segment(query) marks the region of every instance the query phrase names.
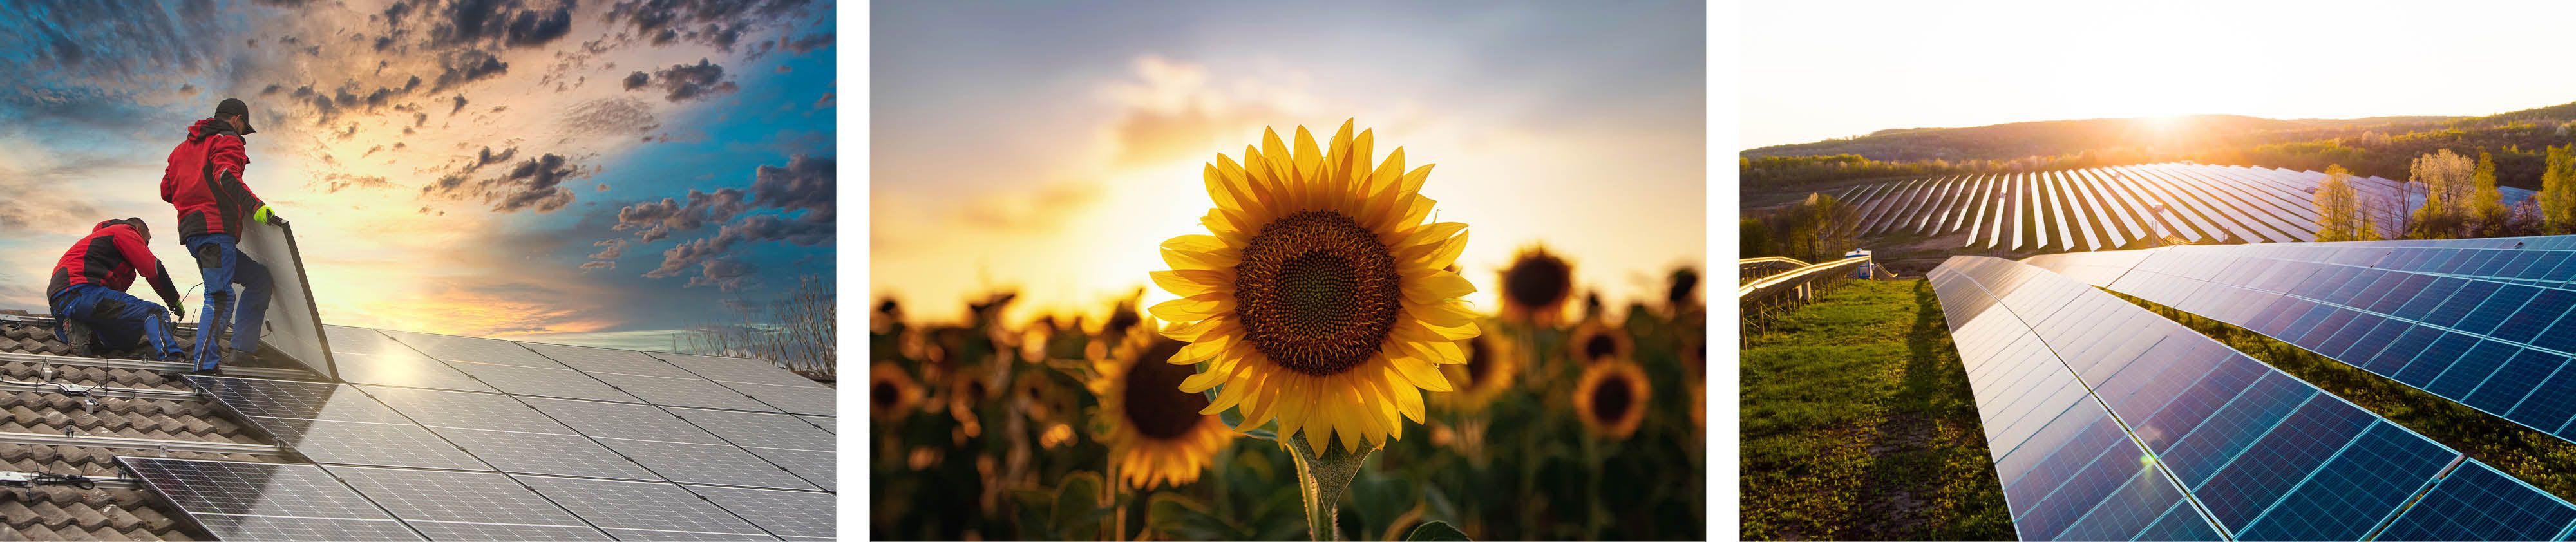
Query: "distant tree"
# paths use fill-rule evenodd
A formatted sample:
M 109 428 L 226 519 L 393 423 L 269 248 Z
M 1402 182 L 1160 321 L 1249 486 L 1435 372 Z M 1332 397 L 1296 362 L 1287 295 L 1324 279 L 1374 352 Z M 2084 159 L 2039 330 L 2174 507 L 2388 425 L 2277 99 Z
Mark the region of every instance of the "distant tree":
M 2542 230 L 2545 234 L 2554 235 L 2576 233 L 2576 144 L 2548 147 L 2541 186 L 2534 202 L 2541 216 Z
M 1828 195 L 1817 193 L 1806 198 L 1804 209 L 1809 215 L 1807 222 L 1812 226 L 1803 240 L 1810 250 L 1810 257 L 1801 259 L 1810 263 L 1838 259 L 1844 254 L 1858 248 L 1858 235 L 1860 215 L 1856 206 L 1844 203 Z
M 2342 165 L 2329 165 L 2325 172 L 2328 177 L 2319 187 L 2313 198 L 2320 215 L 2316 240 L 2321 242 L 2375 240 L 2379 238 L 2363 207 L 2363 203 L 2353 183 L 2353 176 Z
M 1740 220 L 1739 226 L 1742 257 L 1747 258 L 1783 255 L 1773 242 L 1770 227 L 1757 217 L 1747 216 Z
M 2482 152 L 2472 177 L 2473 187 L 2469 208 L 2476 220 L 2474 231 L 2463 236 L 2472 237 L 2486 237 L 2501 236 L 2513 228 L 2512 219 L 2512 210 L 2503 203 L 2496 179 L 2496 166 L 2492 153 Z
M 2411 181 L 2422 183 L 2426 194 L 2425 202 L 2415 213 L 2416 228 L 2410 237 L 2425 239 L 2448 239 L 2460 236 L 2471 215 L 2471 196 L 2475 189 L 2473 176 L 2477 167 L 2474 161 L 2442 148 L 2435 153 L 2423 155 L 2410 164 Z

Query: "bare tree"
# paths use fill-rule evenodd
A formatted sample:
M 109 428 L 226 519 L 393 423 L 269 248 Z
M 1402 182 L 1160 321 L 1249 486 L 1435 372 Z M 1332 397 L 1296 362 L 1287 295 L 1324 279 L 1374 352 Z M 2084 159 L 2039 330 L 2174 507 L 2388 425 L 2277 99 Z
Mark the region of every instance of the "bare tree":
M 798 285 L 772 303 L 744 303 L 729 307 L 738 317 L 736 322 L 698 325 L 676 336 L 684 353 L 746 357 L 763 360 L 813 378 L 828 380 L 836 378 L 836 304 L 832 282 L 826 278 L 807 275 L 798 277 Z

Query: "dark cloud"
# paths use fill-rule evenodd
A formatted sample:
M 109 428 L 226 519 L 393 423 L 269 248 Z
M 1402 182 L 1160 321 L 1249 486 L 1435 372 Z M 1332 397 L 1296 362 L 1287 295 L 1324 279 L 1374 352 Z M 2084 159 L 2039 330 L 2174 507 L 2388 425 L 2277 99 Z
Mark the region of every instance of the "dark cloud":
M 799 15 L 811 2 L 807 0 L 630 0 L 615 3 L 609 11 L 609 21 L 613 23 L 624 21 L 639 36 L 651 36 L 655 45 L 681 40 L 720 46 L 730 45 L 744 27 L 764 26 Z
M 656 86 L 666 91 L 665 100 L 675 103 L 708 98 L 718 94 L 735 92 L 738 88 L 736 83 L 724 80 L 724 70 L 722 66 L 713 64 L 705 57 L 698 64 L 676 64 L 666 69 L 657 70 L 648 76 L 643 72 L 636 72 L 625 79 L 626 90 L 634 90 L 648 86 Z
M 835 35 L 829 31 L 799 37 L 791 40 L 782 37 L 783 43 L 782 47 L 787 50 L 802 54 L 828 47 L 834 44 Z
M 835 159 L 830 157 L 816 158 L 795 156 L 786 167 L 760 166 L 755 169 L 755 180 L 751 190 L 753 204 L 790 211 L 808 211 L 802 219 L 828 223 L 835 220 Z
M 192 84 L 183 84 L 179 90 L 179 93 L 183 96 L 193 96 L 199 93 L 200 89 Z
M 678 232 L 694 231 L 711 224 L 724 224 L 711 235 L 683 242 L 663 251 L 663 262 L 643 275 L 648 278 L 667 278 L 686 273 L 693 265 L 699 271 L 685 286 L 715 286 L 728 291 L 742 288 L 755 267 L 733 256 L 738 245 L 777 242 L 810 247 L 833 242 L 835 214 L 835 158 L 794 156 L 786 165 L 755 167 L 753 184 L 748 190 L 727 188 L 711 192 L 690 190 L 685 203 L 670 198 L 620 208 L 614 231 L 633 231 L 638 243 L 658 241 Z
M 583 174 L 582 170 L 558 155 L 546 154 L 539 158 L 525 161 L 504 176 L 486 180 L 484 189 L 487 201 L 494 203 L 493 210 L 501 212 L 532 210 L 541 213 L 556 211 L 574 200 L 574 193 L 561 185 L 563 181 Z
M 442 56 L 440 62 L 442 72 L 437 78 L 432 88 L 432 93 L 459 85 L 507 73 L 508 64 L 499 60 L 491 53 L 477 49 L 468 49 L 452 52 Z
M 282 85 L 276 84 L 268 84 L 259 93 L 260 96 L 271 96 L 283 91 Z
M 574 5 L 569 1 L 532 8 L 521 0 L 455 0 L 422 4 L 423 12 L 430 17 L 429 44 L 434 47 L 497 45 L 512 47 L 540 46 L 561 38 L 569 32 Z M 389 8 L 387 18 L 398 29 L 400 18 Z
M 593 246 L 599 246 L 604 247 L 601 251 L 588 255 L 589 259 L 608 260 L 613 260 L 622 256 L 624 249 L 629 243 L 623 239 L 608 239 L 593 243 Z
M 453 107 L 451 111 L 451 115 L 462 110 L 468 103 L 468 101 L 463 95 L 459 94 L 454 96 L 453 101 Z
M 685 204 L 670 198 L 622 207 L 617 216 L 618 222 L 612 229 L 619 231 L 633 231 L 642 242 L 652 242 L 667 238 L 671 233 L 697 230 L 711 223 L 721 223 L 754 208 L 747 200 L 749 194 L 742 189 L 724 188 L 711 193 L 692 189 L 687 194 Z

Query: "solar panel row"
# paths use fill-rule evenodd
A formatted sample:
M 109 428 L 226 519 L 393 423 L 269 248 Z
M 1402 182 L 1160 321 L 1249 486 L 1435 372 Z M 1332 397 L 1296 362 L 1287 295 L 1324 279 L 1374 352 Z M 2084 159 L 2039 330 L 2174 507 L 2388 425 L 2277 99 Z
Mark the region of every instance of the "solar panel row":
M 1930 274 L 1972 385 L 2016 527 L 2024 539 L 2405 539 L 2439 533 L 2529 539 L 2563 536 L 2576 521 L 2576 506 L 2487 469 L 2484 465 L 2155 314 L 2039 267 L 1991 258 L 1958 256 Z
M 1992 174 L 1904 180 L 1843 190 L 1846 201 L 1861 210 L 1861 235 L 1904 233 L 1923 235 L 1967 234 L 1965 246 L 2056 251 L 2104 250 L 2127 246 L 2141 238 L 2173 236 L 2196 242 L 2313 242 L 2318 216 L 2312 200 L 2314 189 L 2325 177 L 2324 173 L 2181 163 L 2168 163 L 2026 173 Z M 2404 197 L 2397 183 L 2374 177 L 2353 180 L 2361 194 L 2375 202 Z M 2503 187 L 2507 202 L 2530 198 L 2530 191 Z
M 2316 244 L 2170 247 L 2135 256 L 2061 255 L 2033 259 L 2033 265 L 2064 269 L 2110 289 L 2258 332 L 2318 354 L 2562 438 L 2576 437 L 2569 427 L 2576 416 L 2576 371 L 2565 371 L 2576 352 L 2576 319 L 2563 317 L 2576 307 L 2576 291 L 2564 280 L 2576 274 L 2576 251 L 2540 249 L 2562 245 L 2553 239 L 2547 244 L 2526 242 L 2529 249 L 2455 248 L 2439 244 Z

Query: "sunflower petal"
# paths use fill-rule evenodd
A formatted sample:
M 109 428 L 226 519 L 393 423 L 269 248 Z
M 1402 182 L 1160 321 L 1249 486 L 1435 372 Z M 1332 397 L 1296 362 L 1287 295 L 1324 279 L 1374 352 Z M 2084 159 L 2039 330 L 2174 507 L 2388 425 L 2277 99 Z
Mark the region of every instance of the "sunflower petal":
M 1403 291 L 1406 301 L 1423 304 L 1430 304 L 1461 297 L 1477 291 L 1476 287 L 1466 279 L 1456 273 L 1440 270 L 1436 270 L 1418 278 L 1407 276 Z
M 1201 224 L 1209 229 L 1212 235 L 1218 238 L 1229 246 L 1248 246 L 1250 238 L 1249 229 L 1241 218 L 1230 215 L 1227 210 L 1212 210 L 1201 218 Z
M 1453 264 L 1462 255 L 1471 232 L 1461 232 L 1456 236 L 1448 239 L 1431 252 L 1428 258 L 1420 262 L 1424 268 L 1443 269 Z
M 1184 379 L 1178 386 L 1179 391 L 1191 393 L 1200 393 L 1215 387 L 1228 379 L 1229 374 L 1213 372 L 1205 372 L 1195 374 Z
M 1308 204 L 1312 204 L 1313 191 L 1323 183 L 1315 182 L 1320 178 L 1323 154 L 1318 148 L 1314 136 L 1303 126 L 1297 126 L 1295 130 L 1295 147 L 1293 156 L 1294 174 L 1307 190 Z
M 1431 171 L 1436 164 L 1425 164 L 1407 173 L 1402 177 L 1401 190 L 1405 192 L 1419 192 Z
M 1234 307 L 1231 299 L 1210 299 L 1194 297 L 1187 297 L 1165 301 L 1150 307 L 1149 312 L 1158 318 L 1173 322 L 1187 322 L 1200 320 L 1231 312 Z
M 1407 303 L 1404 307 L 1406 313 L 1430 327 L 1454 327 L 1472 325 L 1475 315 L 1457 303 L 1436 302 L 1432 303 L 1418 304 Z
M 1183 347 L 1172 358 L 1174 364 L 1186 365 L 1213 359 L 1225 352 L 1235 343 L 1233 334 L 1211 334 L 1202 337 L 1201 341 L 1195 342 Z
M 1399 386 L 1392 393 L 1402 414 L 1417 423 L 1424 422 L 1425 411 L 1422 392 L 1405 386 Z M 1385 372 L 1394 373 L 1394 369 L 1390 368 Z M 1389 378 L 1395 376 L 1390 373 Z M 1449 391 L 1447 390 L 1432 390 L 1436 391 Z
M 1437 392 L 1445 392 L 1454 391 L 1453 387 L 1428 358 L 1418 355 L 1388 356 L 1388 364 L 1391 368 L 1390 372 L 1398 373 L 1414 387 Z M 1419 345 L 1424 343 L 1413 343 Z
M 1367 183 L 1371 176 L 1371 157 L 1373 141 L 1373 130 L 1363 130 L 1352 141 L 1350 147 L 1349 169 L 1345 172 L 1351 192 L 1365 198 Z
M 1252 387 L 1248 378 L 1238 378 L 1232 379 L 1225 383 L 1209 406 L 1202 409 L 1199 414 L 1215 414 L 1236 406 L 1242 401 Z
M 1170 339 L 1186 342 L 1197 342 L 1200 337 L 1211 332 L 1229 331 L 1239 329 L 1230 316 L 1221 315 L 1192 322 L 1180 323 L 1164 328 L 1159 332 Z

